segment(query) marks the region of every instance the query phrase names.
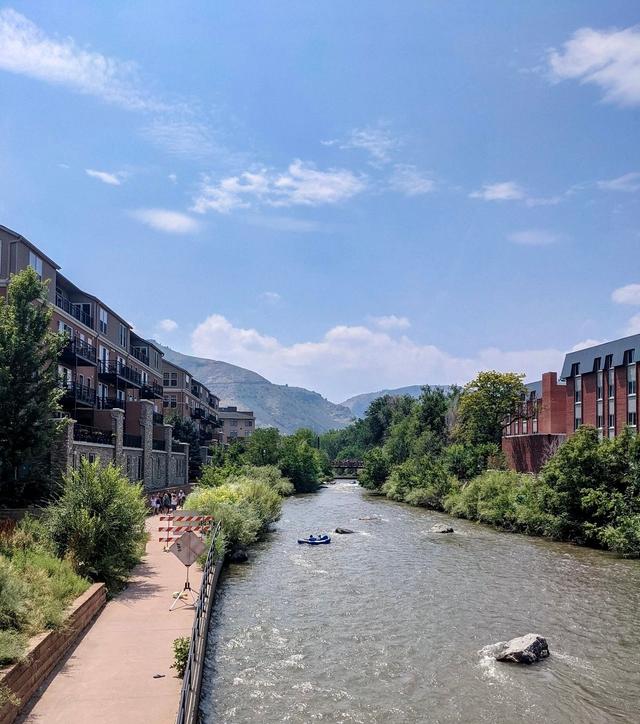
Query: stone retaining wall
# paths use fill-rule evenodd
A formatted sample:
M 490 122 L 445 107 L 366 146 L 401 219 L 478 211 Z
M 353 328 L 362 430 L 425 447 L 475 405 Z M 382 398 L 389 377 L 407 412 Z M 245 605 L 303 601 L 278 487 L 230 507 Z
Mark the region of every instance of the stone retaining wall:
M 19 700 L 18 706 L 8 703 L 0 709 L 0 724 L 11 724 L 43 683 L 74 645 L 106 604 L 106 589 L 103 583 L 93 585 L 72 604 L 64 626 L 61 630 L 45 632 L 32 639 L 25 659 L 5 669 L 0 669 L 0 686 L 8 688 Z

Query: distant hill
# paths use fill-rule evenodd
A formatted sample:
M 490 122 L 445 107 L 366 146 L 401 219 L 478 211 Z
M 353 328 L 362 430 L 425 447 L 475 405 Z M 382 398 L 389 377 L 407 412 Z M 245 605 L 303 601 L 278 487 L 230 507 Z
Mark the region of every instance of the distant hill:
M 194 377 L 206 384 L 221 400 L 221 405 L 235 405 L 239 408 L 253 410 L 256 417 L 256 424 L 261 427 L 275 427 L 285 434 L 289 434 L 302 427 L 310 428 L 319 433 L 347 426 L 351 421 L 353 416 L 349 408 L 330 402 L 317 393 L 303 388 L 274 384 L 255 372 L 229 363 L 186 355 L 160 345 L 165 355 L 166 359 L 190 371 Z
M 407 395 L 416 398 L 420 396 L 423 385 L 414 385 L 393 389 L 387 389 L 375 392 L 359 394 L 344 401 L 340 404 L 350 409 L 354 417 L 360 418 L 364 416 L 365 412 L 373 401 L 378 398 L 386 395 L 397 396 Z M 446 390 L 449 387 L 445 385 L 433 385 L 433 387 L 438 387 Z

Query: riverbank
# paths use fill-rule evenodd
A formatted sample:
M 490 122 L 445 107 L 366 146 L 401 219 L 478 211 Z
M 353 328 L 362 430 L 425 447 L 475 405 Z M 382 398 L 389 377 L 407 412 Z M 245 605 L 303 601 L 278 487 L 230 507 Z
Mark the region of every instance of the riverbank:
M 53 675 L 46 686 L 22 716 L 20 722 L 56 724 L 111 724 L 115 722 L 153 722 L 157 724 L 169 724 L 175 720 L 182 682 L 170 667 L 173 661 L 172 642 L 180 636 L 190 636 L 193 619 L 193 608 L 178 608 L 170 613 L 173 592 L 181 588 L 184 578 L 184 567 L 173 554 L 163 552 L 163 544 L 158 541 L 159 516 L 148 518 L 147 529 L 150 535 L 143 561 L 134 570 L 127 588 L 108 603 L 102 613 L 74 650 Z
M 395 724 L 411 721 L 527 721 L 566 724 L 578 721 L 634 721 L 640 702 L 636 676 L 640 666 L 640 633 L 636 622 L 640 596 L 640 565 L 589 549 L 516 534 L 507 536 L 492 528 L 366 494 L 359 486 L 339 483 L 312 495 L 287 498 L 275 531 L 255 546 L 251 566 L 230 566 L 223 577 L 213 615 L 201 707 L 204 723 L 223 721 L 303 722 L 313 720 Z M 498 664 L 479 653 L 484 646 L 533 630 L 548 637 L 552 656 L 539 666 L 522 668 Z M 296 544 L 301 532 L 333 529 L 340 525 L 355 530 L 354 535 L 334 536 L 331 545 L 311 548 Z M 430 534 L 430 527 L 439 522 L 453 523 L 455 534 Z

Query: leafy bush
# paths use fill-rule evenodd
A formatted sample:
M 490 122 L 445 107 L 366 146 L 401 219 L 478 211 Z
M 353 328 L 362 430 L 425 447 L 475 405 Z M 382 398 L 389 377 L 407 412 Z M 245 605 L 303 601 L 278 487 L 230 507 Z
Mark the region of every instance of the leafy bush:
M 282 496 L 291 494 L 293 490 L 292 484 L 280 475 L 278 470 L 272 466 L 255 467 L 247 466 L 238 474 L 235 469 L 227 468 L 225 482 L 218 481 L 215 487 L 198 486 L 188 497 L 184 507 L 196 510 L 213 517 L 216 522 L 221 522 L 223 542 L 227 550 L 249 546 L 265 533 L 269 526 L 279 518 L 281 510 Z M 203 476 L 209 477 L 205 468 Z
M 118 466 L 110 465 L 102 468 L 98 462 L 90 463 L 83 457 L 78 469 L 71 472 L 64 479 L 62 492 L 57 502 L 47 509 L 44 520 L 50 533 L 55 553 L 71 561 L 76 571 L 94 581 L 104 581 L 111 593 L 121 587 L 132 569 L 139 561 L 144 551 L 147 535 L 145 531 L 146 503 L 141 486 L 131 484 Z
M 179 678 L 183 678 L 186 669 L 191 640 L 189 637 L 179 637 L 173 641 L 174 662 L 170 667 L 176 669 Z

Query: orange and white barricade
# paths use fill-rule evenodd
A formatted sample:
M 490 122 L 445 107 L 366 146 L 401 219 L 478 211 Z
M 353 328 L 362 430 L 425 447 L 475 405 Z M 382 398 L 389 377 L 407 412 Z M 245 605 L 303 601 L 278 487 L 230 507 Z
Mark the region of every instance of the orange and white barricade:
M 158 540 L 166 545 L 178 539 L 183 534 L 189 531 L 196 533 L 204 537 L 210 532 L 213 524 L 213 516 L 201 515 L 181 511 L 173 515 L 161 515 L 160 518 L 161 523 L 157 531 L 161 534 Z

